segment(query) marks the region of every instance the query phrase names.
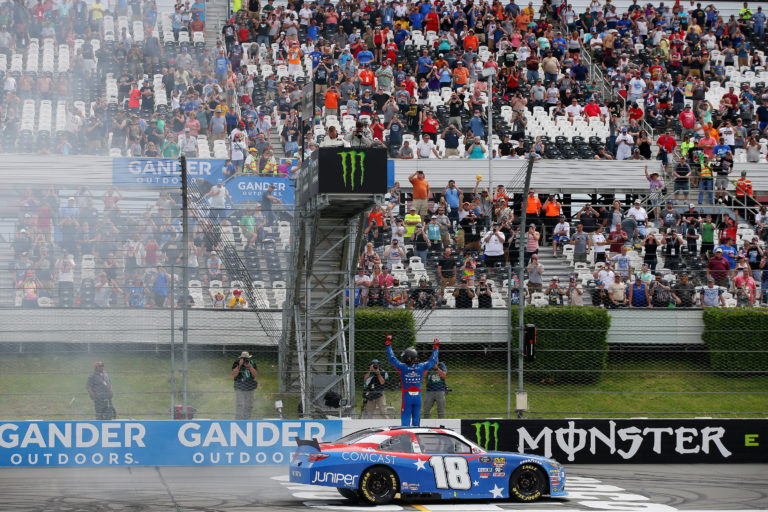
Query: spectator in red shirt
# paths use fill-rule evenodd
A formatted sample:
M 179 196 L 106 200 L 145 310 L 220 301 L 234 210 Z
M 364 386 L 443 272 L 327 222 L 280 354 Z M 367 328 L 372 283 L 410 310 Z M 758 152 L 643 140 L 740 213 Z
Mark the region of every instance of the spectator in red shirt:
M 673 153 L 677 145 L 675 138 L 671 136 L 670 130 L 666 130 L 664 134 L 658 138 L 656 143 L 660 148 L 661 153 L 662 157 L 662 163 L 666 166 L 668 163 L 668 154 Z
M 734 110 L 738 108 L 739 102 L 738 96 L 734 94 L 734 87 L 729 87 L 729 91 L 723 95 L 720 101 L 720 108 L 727 108 L 726 115 L 731 115 Z
M 686 105 L 683 110 L 678 116 L 680 121 L 683 128 L 682 138 L 687 139 L 690 134 L 694 131 L 696 120 L 695 114 L 692 111 L 690 105 Z
M 432 7 L 430 12 L 426 15 L 424 21 L 427 31 L 433 31 L 438 32 L 439 28 L 439 17 L 435 11 L 435 7 Z
M 427 111 L 426 116 L 422 124 L 422 134 L 427 134 L 434 143 L 437 143 L 437 133 L 439 129 L 439 123 L 434 117 L 431 111 Z
M 631 107 L 628 111 L 629 119 L 637 121 L 641 120 L 643 117 L 643 110 L 639 107 L 637 103 L 633 103 Z
M 588 117 L 600 117 L 602 121 L 604 117 L 601 110 L 600 106 L 597 102 L 595 98 L 592 98 L 588 104 L 584 107 L 584 112 Z
M 384 133 L 385 127 L 382 123 L 378 116 L 374 116 L 375 121 L 370 127 L 374 140 L 378 138 L 381 142 L 385 140 Z

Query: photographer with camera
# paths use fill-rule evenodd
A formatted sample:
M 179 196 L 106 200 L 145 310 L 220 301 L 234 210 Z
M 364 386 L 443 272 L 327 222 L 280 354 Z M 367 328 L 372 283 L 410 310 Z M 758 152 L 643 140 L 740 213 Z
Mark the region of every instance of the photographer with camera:
M 87 380 L 86 388 L 94 404 L 96 420 L 113 420 L 116 416 L 116 412 L 112 404 L 113 391 L 111 381 L 108 375 L 104 370 L 104 363 L 98 360 L 94 365 L 94 370 Z
M 386 402 L 384 392 L 385 386 L 388 379 L 388 373 L 382 370 L 378 359 L 373 359 L 370 364 L 368 372 L 364 375 L 363 404 L 362 408 L 366 418 L 386 418 Z
M 234 387 L 236 398 L 236 405 L 235 420 L 247 420 L 251 419 L 253 404 L 253 392 L 258 386 L 256 379 L 258 373 L 256 365 L 252 361 L 252 357 L 248 351 L 242 351 L 238 359 L 234 361 L 232 368 L 232 376 L 234 380 Z
M 347 137 L 347 141 L 350 143 L 350 147 L 369 147 L 372 143 L 373 140 L 371 130 L 367 127 L 367 123 L 363 121 L 357 121 L 355 128 Z
M 479 278 L 478 283 L 475 290 L 475 294 L 478 299 L 478 307 L 482 309 L 488 309 L 492 308 L 492 284 L 487 281 L 486 275 L 481 275 Z

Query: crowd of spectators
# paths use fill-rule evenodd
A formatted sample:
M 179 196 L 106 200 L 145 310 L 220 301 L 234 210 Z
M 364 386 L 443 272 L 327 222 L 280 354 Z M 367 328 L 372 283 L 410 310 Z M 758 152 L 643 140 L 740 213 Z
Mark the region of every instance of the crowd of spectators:
M 722 18 L 713 6 L 676 1 L 672 6 L 633 3 L 625 13 L 595 0 L 582 12 L 575 12 L 571 6 L 545 1 L 537 9 L 531 4 L 403 2 L 375 5 L 341 2 L 334 4 L 303 3 L 253 11 L 242 9 L 225 29 L 229 44 L 247 44 L 253 66 L 287 64 L 288 76 L 266 75 L 268 106 L 286 118 L 299 99 L 299 87 L 311 79 L 316 90 L 314 124 L 323 128 L 308 131 L 305 146 L 308 151 L 318 145 L 387 145 L 395 158 L 485 157 L 516 158 L 534 153 L 545 158 L 649 159 L 657 156 L 652 146 L 659 145 L 658 158 L 664 160 L 679 145 L 676 136 L 704 138 L 704 130 L 711 127 L 723 134 L 734 155 L 741 148 L 749 161 L 764 160 L 765 148 L 760 146 L 768 120 L 764 82 L 747 79 L 736 93 L 723 88 L 718 97 L 707 96 L 708 88 L 728 83 L 729 75 L 751 72 L 754 77 L 765 71 L 764 15 L 760 6 L 754 11 L 746 4 L 737 15 Z M 541 120 L 536 106 L 553 122 L 594 129 L 573 132 L 575 138 L 553 137 L 530 129 Z M 486 148 L 489 102 L 498 139 Z M 586 54 L 603 72 L 610 94 L 606 94 L 600 76 L 591 76 Z M 651 137 L 652 129 L 664 133 L 669 128 L 672 138 Z
M 749 306 L 768 305 L 768 213 L 762 205 L 752 223 L 737 223 L 732 216 L 707 214 L 691 202 L 685 212 L 678 211 L 671 200 L 657 210 L 646 210 L 638 197 L 629 207 L 617 200 L 601 204 L 586 204 L 572 215 L 554 195 L 539 197 L 532 188 L 526 198 L 510 196 L 501 184 L 492 196 L 479 183 L 471 192 L 458 189 L 452 180 L 434 193 L 422 171 L 409 176 L 413 192 L 407 205 L 398 184 L 387 194 L 385 203 L 371 210 L 364 233 L 365 248 L 359 258 L 355 286 L 359 306 L 422 309 L 441 307 L 472 308 L 505 307 L 505 298 L 519 304 L 518 274 L 522 265 L 525 301 L 538 305 L 595 305 L 610 308 Z M 539 260 L 548 252 L 567 261 L 567 285 Z M 517 220 L 525 207 L 528 227 L 522 235 Z M 524 243 L 522 262 L 518 258 L 520 243 Z
M 181 233 L 181 211 L 177 193 L 125 191 L 112 187 L 99 190 L 84 186 L 75 189 L 39 188 L 24 188 L 18 203 L 17 229 L 9 246 L 11 257 L 8 270 L 15 296 L 9 301 L 19 307 L 49 306 L 98 308 L 119 307 L 170 307 L 174 289 L 177 307 L 186 299 L 192 307 L 241 308 L 245 306 L 244 287 L 250 284 L 241 282 L 243 265 L 249 265 L 255 280 L 260 274 L 252 261 L 261 243 L 270 244 L 272 254 L 276 254 L 273 231 L 278 222 L 270 205 L 278 200 L 267 191 L 264 202 L 220 213 L 216 207 L 220 204 L 224 208 L 225 189 L 219 185 L 201 185 L 194 187 L 194 193 L 210 203 L 210 207 L 195 208 L 189 218 L 190 240 L 188 250 L 190 287 L 182 286 L 183 244 Z M 232 244 L 242 251 L 243 261 L 233 262 L 225 259 L 225 244 Z M 273 279 L 280 279 L 279 273 L 266 269 Z M 268 210 L 262 213 L 262 208 L 269 203 Z M 64 192 L 73 194 L 61 197 Z

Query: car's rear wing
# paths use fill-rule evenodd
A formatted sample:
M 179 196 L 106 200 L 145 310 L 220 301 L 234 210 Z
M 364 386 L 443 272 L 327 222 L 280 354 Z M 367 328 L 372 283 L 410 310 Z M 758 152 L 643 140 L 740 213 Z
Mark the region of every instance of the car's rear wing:
M 297 452 L 310 452 L 315 451 L 320 452 L 320 447 L 319 442 L 314 438 L 309 440 L 297 438 L 294 438 L 298 448 Z

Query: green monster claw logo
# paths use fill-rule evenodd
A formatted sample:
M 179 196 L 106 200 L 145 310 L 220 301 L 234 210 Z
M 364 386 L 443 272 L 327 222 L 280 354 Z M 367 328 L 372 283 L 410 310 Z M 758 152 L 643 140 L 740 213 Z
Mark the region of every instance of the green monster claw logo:
M 487 421 L 485 422 L 480 422 L 471 424 L 475 427 L 476 439 L 477 444 L 481 445 L 486 450 L 498 451 L 498 439 L 499 423 Z M 493 436 L 493 448 L 488 447 L 491 443 L 491 432 Z
M 342 171 L 343 171 L 342 175 L 345 188 L 349 187 L 353 191 L 355 187 L 355 174 L 359 167 L 360 174 L 359 177 L 359 186 L 363 185 L 365 178 L 365 161 L 366 153 L 359 151 L 348 151 L 338 153 L 338 155 L 341 159 Z M 349 169 L 349 184 L 347 179 Z M 359 156 L 359 165 L 357 159 Z

